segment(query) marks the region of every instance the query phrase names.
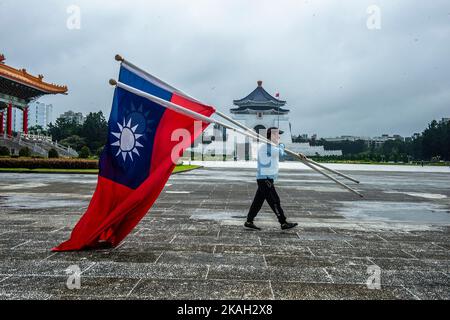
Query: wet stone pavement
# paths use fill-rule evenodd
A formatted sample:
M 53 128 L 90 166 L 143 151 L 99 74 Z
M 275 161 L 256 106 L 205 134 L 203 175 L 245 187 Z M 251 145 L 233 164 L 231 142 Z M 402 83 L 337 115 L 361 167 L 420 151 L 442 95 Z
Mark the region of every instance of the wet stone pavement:
M 151 211 L 119 247 L 109 250 L 69 253 L 51 253 L 51 248 L 68 238 L 72 228 L 86 208 L 96 184 L 96 176 L 68 175 L 0 174 L 0 299 L 450 299 L 450 174 L 444 173 L 353 171 L 349 173 L 364 183 L 356 187 L 367 197 L 360 199 L 310 171 L 283 170 L 277 187 L 289 220 L 300 223 L 300 228 L 289 231 L 281 231 L 273 214 L 266 203 L 256 221 L 264 230 L 260 232 L 243 230 L 243 223 L 256 189 L 253 170 L 209 168 L 173 176 Z M 66 284 L 68 279 L 67 268 L 76 265 L 81 269 L 81 289 L 69 290 Z

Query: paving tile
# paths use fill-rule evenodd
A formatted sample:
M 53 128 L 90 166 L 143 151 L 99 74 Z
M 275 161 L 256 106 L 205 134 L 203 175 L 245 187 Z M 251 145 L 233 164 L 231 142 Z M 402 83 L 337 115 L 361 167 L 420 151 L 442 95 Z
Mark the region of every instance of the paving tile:
M 283 232 L 266 203 L 256 220 L 264 229 L 259 232 L 246 230 L 242 225 L 255 192 L 254 169 L 227 169 L 225 179 L 223 168 L 207 168 L 171 177 L 168 188 L 178 191 L 190 190 L 190 194 L 171 194 L 163 192 L 151 210 L 118 248 L 80 252 L 54 253 L 50 249 L 69 238 L 71 230 L 85 210 L 85 206 L 62 208 L 49 207 L 28 209 L 0 206 L 0 300 L 21 299 L 210 299 L 386 299 L 450 299 L 450 225 L 422 225 L 418 223 L 395 223 L 385 219 L 375 221 L 345 217 L 337 210 L 344 204 L 340 202 L 353 203 L 354 197 L 346 192 L 319 192 L 312 190 L 297 190 L 296 186 L 307 184 L 311 189 L 335 186 L 331 182 L 318 180 L 313 173 L 306 171 L 282 171 L 282 178 L 278 183 L 283 206 L 290 220 L 299 222 L 299 228 Z M 46 199 L 59 192 L 67 194 L 75 193 L 87 201 L 94 190 L 96 177 L 71 176 L 70 182 L 63 177 L 40 175 L 40 179 L 50 179 L 46 187 L 21 189 L 22 192 Z M 351 172 L 363 181 L 389 181 L 389 188 L 412 192 L 424 175 L 417 173 L 379 172 Z M 364 201 L 384 201 L 438 204 L 448 207 L 448 202 L 384 193 L 386 186 L 367 183 L 360 185 L 367 196 Z M 77 264 L 82 270 L 82 290 L 67 290 L 67 268 Z M 380 267 L 381 290 L 369 290 L 366 283 L 371 275 L 367 267 Z M 442 183 L 438 182 L 432 192 L 450 195 Z M 432 174 L 434 181 L 448 181 L 448 174 Z M 0 173 L 0 178 L 11 184 L 20 183 Z M 199 214 L 205 214 L 201 220 L 195 218 Z M 20 178 L 21 183 L 31 176 Z M 57 199 L 66 199 L 61 194 Z M 89 180 L 93 183 L 79 183 Z
M 269 266 L 296 267 L 317 267 L 319 268 L 333 266 L 345 266 L 362 265 L 366 266 L 371 264 L 368 260 L 364 259 L 343 258 L 338 256 L 330 257 L 305 256 L 285 255 L 265 255 L 265 258 Z
M 238 253 L 247 254 L 252 254 L 283 255 L 308 256 L 312 255 L 310 250 L 306 247 L 292 245 L 284 246 L 258 246 L 260 245 L 252 246 L 245 246 L 223 245 L 216 245 L 215 253 L 233 253 L 240 254 Z
M 363 285 L 343 284 L 327 284 L 289 283 L 278 282 L 272 284 L 273 292 L 274 290 L 275 299 L 296 300 L 366 300 L 368 299 L 375 300 L 414 299 L 413 295 L 409 294 L 405 289 L 394 287 L 384 287 L 379 290 L 372 290 Z
M 67 286 L 68 277 L 43 277 L 39 276 L 29 277 L 12 277 L 1 283 L 0 284 L 0 297 L 4 291 L 20 299 L 25 298 L 21 295 L 26 291 L 26 294 L 45 299 L 45 297 L 52 296 L 63 298 L 74 298 L 95 295 L 98 297 L 106 297 L 125 298 L 137 282 L 137 279 L 100 277 L 87 277 L 82 275 L 80 279 L 80 289 L 74 289 L 70 290 Z M 102 288 L 101 292 L 97 288 Z
M 248 299 L 252 300 L 257 299 L 271 299 L 272 295 L 269 283 L 267 282 L 240 281 L 230 280 L 225 281 L 207 280 L 194 281 L 192 280 L 143 280 L 134 290 L 130 297 L 134 299 L 180 299 L 208 300 L 213 299 L 232 299 L 243 300 Z
M 178 252 L 164 252 L 161 257 L 158 261 L 158 263 L 169 264 L 173 264 L 206 265 L 240 265 L 263 266 L 265 265 L 264 259 L 262 255 L 246 254 L 231 254 L 227 253 L 219 254 L 212 254 L 201 252 L 184 253 Z
M 78 265 L 82 271 L 87 269 L 95 263 L 87 261 L 70 261 L 65 262 L 55 261 L 43 261 L 39 260 L 33 261 L 9 260 L 11 261 L 3 261 L 0 265 L 0 275 L 42 276 L 62 276 L 66 275 L 67 268 L 73 265 Z
M 143 263 L 135 263 L 103 262 L 100 262 L 84 273 L 88 276 L 113 277 L 144 278 L 163 279 L 169 278 L 192 279 L 203 279 L 207 275 L 208 267 L 200 265 L 183 265 L 165 264 Z
M 419 299 L 424 300 L 450 300 L 450 285 L 440 285 L 432 286 L 424 285 L 426 286 L 420 285 L 415 286 L 408 286 L 407 289 L 415 296 Z
M 296 268 L 284 267 L 264 267 L 219 265 L 221 266 L 211 266 L 208 275 L 208 279 L 228 279 L 249 280 L 272 281 L 276 282 L 281 281 L 295 281 L 300 282 L 323 283 L 331 282 L 331 279 L 323 268 L 303 267 Z
M 200 244 L 219 244 L 242 245 L 255 245 L 259 244 L 259 239 L 252 237 L 253 238 L 241 237 L 242 238 L 234 237 L 221 237 L 221 238 L 206 236 L 196 236 L 198 237 L 190 236 L 177 236 L 173 242 L 177 244 L 187 243 Z
M 414 259 L 414 257 L 407 253 L 397 249 L 369 248 L 371 249 L 353 248 L 339 248 L 325 249 L 315 246 L 317 247 L 310 247 L 314 255 L 319 256 L 329 256 L 333 255 L 345 257 L 357 257 L 388 258 L 395 257 L 397 258 Z

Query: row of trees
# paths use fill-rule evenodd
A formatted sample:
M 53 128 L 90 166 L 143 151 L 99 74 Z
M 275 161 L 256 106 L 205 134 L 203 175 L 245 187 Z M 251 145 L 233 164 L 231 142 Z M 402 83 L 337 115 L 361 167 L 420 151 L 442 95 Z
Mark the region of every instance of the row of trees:
M 300 137 L 294 137 L 294 142 L 309 142 L 313 145 L 320 145 L 324 146 L 325 150 L 342 150 L 344 155 L 338 159 L 358 160 L 408 162 L 412 160 L 421 161 L 441 160 L 450 161 L 450 121 L 444 121 L 438 122 L 433 120 L 421 134 L 411 139 L 403 140 L 389 140 L 379 146 L 367 142 L 363 140 L 352 141 L 330 142 L 323 139 L 317 140 L 305 140 Z M 90 154 L 99 155 L 101 152 L 107 140 L 108 124 L 102 112 L 90 113 L 86 118 L 85 122 L 81 125 L 73 121 L 60 118 L 56 120 L 55 124 L 50 124 L 46 133 L 50 135 L 61 144 L 71 147 L 86 157 Z
M 428 159 L 431 157 L 439 157 L 445 160 L 450 160 L 450 121 L 443 121 L 441 122 L 433 121 L 423 133 L 416 141 L 417 147 L 415 151 L 424 158 Z
M 54 140 L 63 145 L 69 146 L 79 152 L 81 157 L 86 158 L 90 154 L 99 155 L 101 152 L 107 140 L 108 124 L 102 112 L 98 112 L 90 113 L 83 124 L 80 124 L 75 121 L 62 118 L 58 118 L 54 124 L 50 124 L 47 131 L 42 131 L 37 128 L 30 128 L 29 132 L 34 132 L 39 131 L 45 134 L 51 135 Z
M 450 121 L 444 121 L 438 122 L 433 120 L 421 134 L 413 138 L 405 140 L 390 140 L 385 142 L 379 146 L 363 140 L 351 141 L 330 142 L 323 139 L 308 141 L 313 145 L 323 145 L 325 150 L 342 150 L 344 156 L 332 158 L 350 160 L 365 160 L 383 162 L 383 161 L 408 162 L 412 160 L 421 161 L 437 161 L 441 160 L 450 161 Z M 299 142 L 303 142 L 301 137 L 295 137 L 294 141 Z

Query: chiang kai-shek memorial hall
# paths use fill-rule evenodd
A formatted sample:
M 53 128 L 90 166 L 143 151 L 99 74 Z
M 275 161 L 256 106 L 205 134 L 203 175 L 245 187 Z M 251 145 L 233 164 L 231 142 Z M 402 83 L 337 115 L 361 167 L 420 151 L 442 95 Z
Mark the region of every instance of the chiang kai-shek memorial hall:
M 276 127 L 283 131 L 280 137 L 281 141 L 285 144 L 292 143 L 291 125 L 289 119 L 289 115 L 290 110 L 284 108 L 287 102 L 271 96 L 262 86 L 263 81 L 258 81 L 257 84 L 258 84 L 257 88 L 244 98 L 238 100 L 234 100 L 233 104 L 238 107 L 230 110 L 230 111 L 234 119 L 243 123 L 248 127 L 252 128 L 259 133 L 265 135 L 265 130 L 271 127 Z

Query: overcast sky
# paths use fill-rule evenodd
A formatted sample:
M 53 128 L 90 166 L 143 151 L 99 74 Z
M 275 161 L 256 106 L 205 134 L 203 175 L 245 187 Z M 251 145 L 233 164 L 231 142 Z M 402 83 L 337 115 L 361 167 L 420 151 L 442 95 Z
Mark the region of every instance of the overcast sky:
M 47 96 L 40 101 L 54 104 L 54 117 L 69 109 L 85 113 L 101 110 L 109 115 L 113 90 L 107 83 L 109 78 L 117 78 L 119 66 L 112 58 L 118 53 L 150 72 L 222 111 L 228 112 L 234 99 L 240 99 L 255 89 L 257 80 L 263 80 L 265 89 L 272 94 L 279 90 L 282 99 L 287 100 L 294 134 L 305 133 L 323 136 L 351 135 L 374 136 L 384 133 L 408 135 L 423 130 L 429 121 L 450 116 L 450 0 L 424 0 L 272 1 L 188 0 L 184 1 L 129 1 L 0 0 L 0 52 L 5 54 L 7 64 L 25 69 L 34 74 L 44 74 L 47 81 L 69 85 L 69 96 Z M 66 9 L 71 5 L 77 5 L 81 11 L 81 29 L 67 29 L 67 21 L 71 16 Z M 371 5 L 376 5 L 381 11 L 380 29 L 374 29 L 378 22 L 375 11 L 366 12 Z

